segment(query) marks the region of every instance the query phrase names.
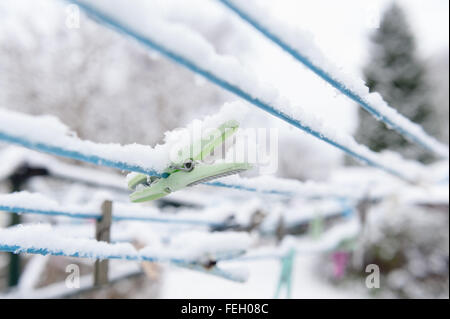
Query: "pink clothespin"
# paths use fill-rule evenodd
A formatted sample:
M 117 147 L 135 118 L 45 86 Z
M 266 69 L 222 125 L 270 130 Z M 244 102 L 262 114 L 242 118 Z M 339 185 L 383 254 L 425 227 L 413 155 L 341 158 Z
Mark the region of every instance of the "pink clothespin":
M 350 254 L 349 252 L 345 251 L 337 251 L 332 254 L 333 266 L 333 274 L 335 278 L 336 279 L 340 279 L 344 276 L 347 265 L 349 260 Z

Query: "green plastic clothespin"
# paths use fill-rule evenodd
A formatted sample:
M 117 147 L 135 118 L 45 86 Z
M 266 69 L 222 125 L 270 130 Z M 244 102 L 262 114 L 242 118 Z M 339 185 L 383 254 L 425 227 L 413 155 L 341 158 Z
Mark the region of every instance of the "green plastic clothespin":
M 281 269 L 280 276 L 275 294 L 274 298 L 278 299 L 281 291 L 281 289 L 284 285 L 286 288 L 286 298 L 289 299 L 291 298 L 292 278 L 293 267 L 295 254 L 295 249 L 291 248 L 293 249 L 290 249 L 286 256 L 282 257 L 281 261 L 282 265 Z
M 318 239 L 321 235 L 323 232 L 323 218 L 321 214 L 317 214 L 314 219 L 311 220 L 310 224 L 310 228 L 309 230 L 311 235 L 313 239 Z
M 181 154 L 185 154 L 177 162 L 173 162 L 163 173 L 161 177 L 148 176 L 143 174 L 137 174 L 130 179 L 127 186 L 134 192 L 129 195 L 132 202 L 140 202 L 154 200 L 165 196 L 188 186 L 192 186 L 218 178 L 239 173 L 253 167 L 248 163 L 219 163 L 207 164 L 202 161 L 208 156 L 213 153 L 216 148 L 221 145 L 238 130 L 239 125 L 238 121 L 230 120 L 219 126 L 216 131 L 201 139 L 193 143 L 188 147 L 182 150 Z

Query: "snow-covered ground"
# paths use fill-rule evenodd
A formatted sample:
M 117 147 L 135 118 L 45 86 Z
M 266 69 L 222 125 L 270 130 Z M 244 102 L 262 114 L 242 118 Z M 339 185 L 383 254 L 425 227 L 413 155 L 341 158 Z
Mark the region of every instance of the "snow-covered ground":
M 163 283 L 161 289 L 160 298 L 180 298 L 184 299 L 207 298 L 221 298 L 225 299 L 230 298 L 274 298 L 275 293 L 279 278 L 281 265 L 279 261 L 275 260 L 259 260 L 248 262 L 233 262 L 238 266 L 248 267 L 250 275 L 247 283 L 235 283 L 218 278 L 210 278 L 204 275 L 177 268 L 165 269 L 163 276 Z M 319 274 L 316 270 L 316 266 L 320 259 L 317 255 L 298 255 L 295 259 L 295 265 L 293 269 L 292 286 L 292 298 L 370 298 L 362 278 L 359 284 L 355 283 L 350 287 L 334 287 Z M 281 297 L 285 298 L 285 291 L 282 290 Z

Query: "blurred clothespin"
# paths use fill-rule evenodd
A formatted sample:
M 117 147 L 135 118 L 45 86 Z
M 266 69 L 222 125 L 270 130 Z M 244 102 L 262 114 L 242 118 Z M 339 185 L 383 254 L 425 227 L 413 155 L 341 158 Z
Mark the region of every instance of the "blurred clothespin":
M 347 251 L 337 251 L 332 253 L 333 269 L 333 274 L 335 279 L 341 279 L 345 274 L 350 255 L 351 254 Z
M 309 227 L 309 231 L 313 239 L 318 239 L 321 235 L 323 232 L 323 227 L 324 229 L 323 222 L 323 217 L 319 212 L 316 217 L 310 221 Z
M 286 288 L 286 298 L 291 299 L 292 274 L 295 255 L 295 249 L 291 248 L 287 254 L 287 255 L 281 258 L 281 269 L 280 276 L 274 298 L 279 298 L 280 293 L 283 286 L 287 287 Z

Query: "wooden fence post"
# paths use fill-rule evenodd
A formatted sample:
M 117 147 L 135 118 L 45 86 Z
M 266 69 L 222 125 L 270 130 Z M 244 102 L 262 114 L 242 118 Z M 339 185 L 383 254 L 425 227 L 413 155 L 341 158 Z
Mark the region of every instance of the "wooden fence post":
M 101 241 L 110 242 L 110 232 L 112 217 L 112 201 L 106 199 L 101 206 L 102 217 L 96 221 L 96 240 Z M 94 285 L 99 286 L 104 285 L 108 283 L 108 269 L 109 261 L 108 259 L 100 260 L 97 259 L 95 263 L 94 278 Z

